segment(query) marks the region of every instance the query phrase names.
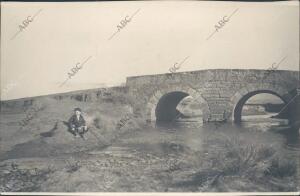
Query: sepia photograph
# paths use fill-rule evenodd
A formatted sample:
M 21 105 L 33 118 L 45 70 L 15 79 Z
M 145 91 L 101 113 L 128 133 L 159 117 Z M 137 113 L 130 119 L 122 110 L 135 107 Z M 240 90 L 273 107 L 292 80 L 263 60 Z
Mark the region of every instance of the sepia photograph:
M 0 195 L 18 194 L 47 195 L 114 193 L 138 193 L 169 194 L 175 193 L 247 195 L 251 194 L 300 195 L 300 93 L 299 30 L 299 1 L 270 1 L 258 2 L 236 1 L 83 1 L 79 2 L 1 2 L 1 52 L 0 163 Z

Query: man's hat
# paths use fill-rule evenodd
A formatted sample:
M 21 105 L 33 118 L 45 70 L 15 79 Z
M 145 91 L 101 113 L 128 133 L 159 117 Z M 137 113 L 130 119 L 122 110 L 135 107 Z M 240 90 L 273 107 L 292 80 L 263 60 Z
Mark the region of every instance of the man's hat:
M 81 113 L 81 109 L 79 108 L 75 108 L 74 111 L 80 111 Z

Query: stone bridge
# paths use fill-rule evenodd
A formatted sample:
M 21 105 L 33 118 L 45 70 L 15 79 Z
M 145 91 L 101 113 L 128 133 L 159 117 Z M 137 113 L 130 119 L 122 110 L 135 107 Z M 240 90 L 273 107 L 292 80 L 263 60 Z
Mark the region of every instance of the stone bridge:
M 128 93 L 135 99 L 134 113 L 141 115 L 149 122 L 156 121 L 167 121 L 176 118 L 176 107 L 183 98 L 187 96 L 191 96 L 195 99 L 202 111 L 202 118 L 204 122 L 217 121 L 229 121 L 240 122 L 242 110 L 243 106 L 249 98 L 257 94 L 264 93 L 272 94 L 278 96 L 283 102 L 287 103 L 291 102 L 283 112 L 292 120 L 300 119 L 299 96 L 295 98 L 297 94 L 296 90 L 299 84 L 298 77 L 298 71 L 273 70 L 239 70 L 217 69 L 215 70 L 206 70 L 187 72 L 171 73 L 165 74 L 128 77 L 126 84 L 128 88 Z

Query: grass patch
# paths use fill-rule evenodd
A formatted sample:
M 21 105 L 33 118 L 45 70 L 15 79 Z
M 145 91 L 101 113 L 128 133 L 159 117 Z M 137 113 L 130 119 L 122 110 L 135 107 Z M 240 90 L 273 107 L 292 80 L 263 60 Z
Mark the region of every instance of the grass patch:
M 198 166 L 199 170 L 194 172 L 187 180 L 176 183 L 175 186 L 186 187 L 193 187 L 194 191 L 219 191 L 223 192 L 232 191 L 245 191 L 249 192 L 256 191 L 297 191 L 295 182 L 297 171 L 296 161 L 289 159 L 283 154 L 278 153 L 273 146 L 266 144 L 260 144 L 250 139 L 248 140 L 242 139 L 237 136 L 235 137 L 218 136 L 204 140 L 204 147 L 205 151 L 195 152 L 188 161 L 194 168 Z

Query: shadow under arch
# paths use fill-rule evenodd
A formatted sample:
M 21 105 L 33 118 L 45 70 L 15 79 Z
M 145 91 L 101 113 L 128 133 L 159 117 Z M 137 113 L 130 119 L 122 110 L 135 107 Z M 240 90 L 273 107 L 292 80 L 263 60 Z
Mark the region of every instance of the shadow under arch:
M 166 94 L 165 94 L 160 98 L 158 103 L 155 109 L 155 113 L 156 119 L 157 122 L 166 121 L 171 121 L 175 120 L 179 115 L 180 117 L 180 113 L 176 108 L 180 101 L 189 95 L 189 94 L 179 91 L 173 91 L 175 92 L 170 92 Z
M 255 90 L 257 91 L 252 91 L 244 95 L 237 103 L 234 108 L 233 115 L 233 119 L 234 123 L 240 124 L 242 120 L 242 111 L 243 107 L 247 101 L 249 99 L 253 96 L 258 94 L 265 93 L 274 95 L 280 98 L 284 103 L 285 104 L 287 104 L 287 101 L 281 96 L 277 93 L 271 90 Z

